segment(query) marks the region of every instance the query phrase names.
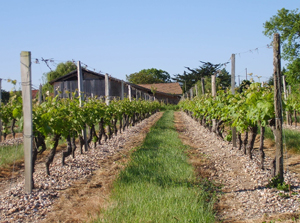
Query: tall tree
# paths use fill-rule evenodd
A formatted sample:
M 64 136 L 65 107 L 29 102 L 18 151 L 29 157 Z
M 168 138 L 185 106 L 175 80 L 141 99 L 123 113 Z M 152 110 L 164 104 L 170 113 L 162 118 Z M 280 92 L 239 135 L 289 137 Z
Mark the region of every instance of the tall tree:
M 300 51 L 300 13 L 298 13 L 298 9 L 294 10 L 288 10 L 283 8 L 278 11 L 277 15 L 272 16 L 269 21 L 266 21 L 263 25 L 265 30 L 262 32 L 267 36 L 272 39 L 274 33 L 279 33 L 281 37 L 280 37 L 283 50 L 282 55 L 285 60 L 292 61 L 299 57 Z
M 300 52 L 300 14 L 297 9 L 293 10 L 288 10 L 283 8 L 278 11 L 277 15 L 272 16 L 269 21 L 266 21 L 263 25 L 265 30 L 263 31 L 264 35 L 268 36 L 269 38 L 273 38 L 273 33 L 279 33 L 281 37 L 280 36 L 281 44 L 283 49 L 282 54 L 282 58 L 289 61 L 287 67 L 286 78 L 287 82 L 292 85 L 300 83 L 300 58 L 299 60 Z
M 163 83 L 167 83 L 171 82 L 171 79 L 169 73 L 163 70 L 154 68 L 150 68 L 152 69 L 144 69 L 138 72 L 130 74 L 131 75 L 126 75 L 126 80 L 131 83 L 136 84 L 144 84 Z
M 227 72 L 225 68 L 223 68 L 217 75 L 217 87 L 223 90 L 227 89 L 225 88 L 230 88 L 231 84 L 231 76 L 228 71 Z
M 183 91 L 185 92 L 189 89 L 199 81 L 203 78 L 207 77 L 209 80 L 211 76 L 212 75 L 216 74 L 223 64 L 213 64 L 209 62 L 207 62 L 199 61 L 203 64 L 197 68 L 191 69 L 190 67 L 186 67 L 186 68 L 189 72 L 184 71 L 183 75 L 178 74 L 173 78 L 172 79 L 176 81 L 181 83 L 183 87 Z
M 56 69 L 47 73 L 44 73 L 45 81 L 43 88 L 43 93 L 46 93 L 46 91 L 53 92 L 53 87 L 48 83 L 51 81 L 67 74 L 77 69 L 77 67 L 73 62 L 69 61 L 65 62 L 67 63 L 59 63 L 56 68 Z

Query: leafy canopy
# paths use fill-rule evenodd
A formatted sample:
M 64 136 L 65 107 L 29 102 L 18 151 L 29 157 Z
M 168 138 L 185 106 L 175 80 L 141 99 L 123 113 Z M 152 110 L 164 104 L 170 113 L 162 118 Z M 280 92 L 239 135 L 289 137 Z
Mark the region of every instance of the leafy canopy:
M 171 82 L 171 79 L 169 73 L 163 70 L 154 68 L 150 68 L 152 69 L 144 69 L 138 72 L 130 74 L 131 75 L 126 75 L 126 80 L 131 83 L 136 84 L 144 84 L 163 83 L 167 83 Z
M 281 37 L 281 42 L 283 50 L 282 54 L 282 58 L 289 61 L 286 74 L 287 78 L 286 79 L 288 83 L 292 85 L 300 83 L 300 58 L 299 60 L 300 52 L 300 14 L 297 9 L 293 10 L 288 10 L 283 8 L 278 11 L 277 15 L 272 16 L 269 21 L 266 21 L 263 25 L 265 30 L 263 31 L 264 35 L 269 36 L 267 37 L 273 38 L 273 33 L 279 33 Z
M 277 15 L 272 16 L 269 21 L 266 21 L 263 25 L 265 30 L 263 31 L 264 35 L 269 36 L 267 37 L 273 38 L 273 33 L 280 33 L 281 39 L 283 50 L 283 58 L 286 60 L 292 61 L 298 57 L 300 53 L 300 13 L 298 13 L 298 9 L 294 10 L 288 10 L 283 8 L 278 11 Z
M 55 79 L 63 76 L 77 69 L 77 67 L 73 62 L 69 61 L 65 62 L 67 63 L 59 63 L 56 68 L 56 69 L 47 73 L 44 73 L 44 76 L 46 80 L 46 82 L 43 87 L 43 93 L 47 92 L 45 91 L 53 92 L 53 87 L 48 83 L 51 81 Z
M 224 68 L 220 73 L 219 71 L 223 64 L 213 64 L 209 62 L 207 62 L 199 61 L 203 64 L 198 68 L 190 69 L 192 68 L 188 67 L 185 68 L 189 71 L 184 71 L 183 75 L 179 74 L 173 76 L 176 76 L 172 79 L 183 84 L 183 91 L 185 92 L 193 86 L 199 81 L 203 78 L 204 78 L 208 79 L 204 82 L 208 82 L 210 79 L 211 75 L 217 74 L 217 82 L 222 89 L 225 89 L 228 85 L 228 83 L 230 87 L 230 76 L 226 70 Z

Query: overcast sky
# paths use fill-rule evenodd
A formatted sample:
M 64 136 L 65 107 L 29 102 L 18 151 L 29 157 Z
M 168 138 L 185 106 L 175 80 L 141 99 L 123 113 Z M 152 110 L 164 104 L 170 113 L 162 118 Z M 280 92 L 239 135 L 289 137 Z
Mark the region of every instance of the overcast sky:
M 273 70 L 272 59 L 273 51 L 266 46 L 272 41 L 263 34 L 263 23 L 270 19 L 279 9 L 284 8 L 291 10 L 299 8 L 299 0 L 212 0 L 208 1 L 198 0 L 150 0 L 80 0 L 53 0 L 49 1 L 39 0 L 13 0 L 7 1 L 1 0 L 0 17 L 1 34 L 0 39 L 0 78 L 2 78 L 2 89 L 11 90 L 13 84 L 7 83 L 7 79 L 14 79 L 18 80 L 17 89 L 20 89 L 20 51 L 31 51 L 32 62 L 38 59 L 40 63 L 32 63 L 32 84 L 36 89 L 43 80 L 43 73 L 51 71 L 41 59 L 51 59 L 55 61 L 48 64 L 55 70 L 55 64 L 69 60 L 80 61 L 87 65 L 89 69 L 109 74 L 116 78 L 126 80 L 126 75 L 145 69 L 154 68 L 165 70 L 171 75 L 184 73 L 186 66 L 197 69 L 201 64 L 199 60 L 214 63 L 223 63 L 230 62 L 231 54 L 236 54 L 236 82 L 241 81 L 246 78 L 246 67 L 248 72 L 261 77 L 260 81 L 267 81 L 272 74 Z M 232 64 L 228 63 L 226 68 L 230 73 Z

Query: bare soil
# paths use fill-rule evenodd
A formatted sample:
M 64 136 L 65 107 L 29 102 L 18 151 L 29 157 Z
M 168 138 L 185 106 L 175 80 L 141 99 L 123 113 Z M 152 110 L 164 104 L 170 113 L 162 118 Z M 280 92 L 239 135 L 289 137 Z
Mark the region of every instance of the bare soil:
M 96 171 L 90 176 L 71 185 L 71 187 L 61 192 L 62 194 L 58 200 L 54 204 L 52 211 L 43 222 L 88 222 L 100 216 L 101 218 L 101 210 L 104 210 L 110 204 L 109 199 L 113 184 L 120 171 L 124 168 L 130 159 L 130 155 L 134 149 L 142 144 L 146 135 L 153 124 L 161 117 L 162 113 L 158 117 L 146 126 L 137 134 L 131 137 L 130 141 L 126 144 L 124 149 L 120 152 L 101 160 L 101 168 Z M 223 177 L 219 175 L 215 166 L 214 161 L 210 156 L 205 156 L 199 151 L 199 146 L 209 147 L 204 140 L 201 145 L 186 133 L 188 123 L 184 123 L 181 112 L 175 112 L 175 126 L 183 143 L 190 146 L 192 149 L 187 152 L 190 159 L 190 163 L 194 166 L 197 177 L 202 178 L 213 179 L 215 183 L 222 182 Z M 251 219 L 238 220 L 234 216 L 222 215 L 223 212 L 230 212 L 236 205 L 236 201 L 225 188 L 215 208 L 219 222 L 268 222 L 279 219 L 283 222 L 297 222 L 292 220 L 298 218 L 298 214 L 283 214 L 265 215 L 260 218 L 255 220 Z M 286 153 L 285 165 L 291 171 L 300 174 L 300 154 Z M 0 168 L 0 182 L 6 181 L 12 177 L 12 165 L 4 168 Z M 274 143 L 267 139 L 265 142 L 265 152 L 268 157 L 275 157 L 275 152 Z M 255 186 L 251 184 L 252 180 L 247 174 L 239 183 L 246 189 L 250 189 Z M 236 177 L 240 172 L 243 167 L 237 163 L 232 166 L 231 177 Z M 21 160 L 15 166 L 15 172 L 13 177 L 17 178 L 23 171 L 23 165 Z M 258 148 L 259 140 L 259 136 L 256 137 L 255 148 Z M 229 162 L 231 162 L 230 157 L 223 157 Z M 40 157 L 39 160 L 41 163 L 44 157 Z M 2 191 L 5 186 L 1 185 Z M 61 147 L 60 150 L 64 149 L 66 147 Z

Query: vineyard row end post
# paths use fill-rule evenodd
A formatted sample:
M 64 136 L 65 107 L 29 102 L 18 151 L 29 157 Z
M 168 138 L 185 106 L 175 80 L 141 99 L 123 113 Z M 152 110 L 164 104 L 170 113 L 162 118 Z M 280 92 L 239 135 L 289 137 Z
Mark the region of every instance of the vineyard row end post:
M 23 114 L 24 122 L 23 133 L 24 137 L 23 141 L 24 151 L 25 176 L 25 193 L 31 193 L 33 188 L 32 167 L 32 154 L 33 138 L 32 115 L 32 104 L 31 81 L 31 51 L 22 51 L 20 55 L 21 77 L 22 94 L 23 104 Z
M 276 153 L 275 160 L 275 176 L 277 176 L 282 183 L 284 179 L 283 174 L 283 152 L 282 129 L 282 102 L 281 93 L 282 91 L 281 86 L 282 82 L 281 73 L 281 64 L 280 41 L 280 35 L 276 32 L 273 37 L 273 67 L 274 89 L 274 97 L 275 119 L 275 126 L 273 132 L 274 132 L 275 140 Z
M 80 107 L 82 107 L 82 101 L 84 100 L 84 96 L 83 81 L 83 77 L 82 72 L 81 63 L 82 62 L 78 61 L 77 66 L 78 88 L 78 92 Z M 87 138 L 86 133 L 86 129 L 85 127 L 82 131 L 82 134 L 84 139 L 84 143 L 85 151 L 88 151 Z
M 286 84 L 285 75 L 282 75 L 283 90 L 284 95 L 284 99 L 286 102 L 288 94 L 286 87 Z M 289 113 L 287 109 L 286 111 L 286 119 L 287 125 L 289 125 L 291 121 L 289 118 Z
M 232 54 L 231 59 L 231 90 L 232 94 L 235 94 L 235 54 Z M 236 138 L 237 138 L 236 135 L 236 129 L 234 126 L 232 129 L 232 139 L 233 147 L 237 147 Z
M 1 108 L 2 94 L 2 89 L 1 84 L 2 80 L 0 77 L 0 110 Z M 0 117 L 0 143 L 2 140 L 2 121 Z

